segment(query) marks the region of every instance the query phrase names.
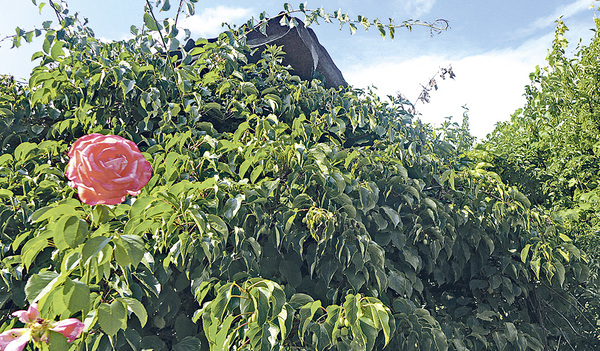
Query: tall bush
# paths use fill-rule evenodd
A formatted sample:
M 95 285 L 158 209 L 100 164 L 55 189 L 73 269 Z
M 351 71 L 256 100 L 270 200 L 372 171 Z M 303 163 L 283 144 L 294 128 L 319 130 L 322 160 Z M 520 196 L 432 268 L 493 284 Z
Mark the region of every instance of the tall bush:
M 600 196 L 598 185 L 600 170 L 600 119 L 598 114 L 600 54 L 600 40 L 597 30 L 600 22 L 596 21 L 596 33 L 588 45 L 578 44 L 573 54 L 569 54 L 568 43 L 565 34 L 568 28 L 562 21 L 558 21 L 553 44 L 548 54 L 546 67 L 538 67 L 530 76 L 532 83 L 525 88 L 526 105 L 514 113 L 510 121 L 500 124 L 476 152 L 478 159 L 495 164 L 493 169 L 503 180 L 519 189 L 541 210 L 551 214 L 552 221 L 574 240 L 578 246 L 588 253 L 590 277 L 584 285 L 574 285 L 569 288 L 572 298 L 564 301 L 572 306 L 572 319 L 566 324 L 558 319 L 561 328 L 577 330 L 574 339 L 585 345 L 590 338 L 597 340 L 599 336 L 600 306 L 598 302 L 598 272 L 600 232 L 600 214 L 598 207 Z

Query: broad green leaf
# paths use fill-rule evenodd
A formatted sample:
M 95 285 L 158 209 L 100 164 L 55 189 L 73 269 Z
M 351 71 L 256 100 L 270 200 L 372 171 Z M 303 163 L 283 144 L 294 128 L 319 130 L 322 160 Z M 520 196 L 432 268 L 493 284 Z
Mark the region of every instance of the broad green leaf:
M 143 16 L 144 23 L 147 28 L 152 31 L 158 31 L 159 29 L 159 27 L 157 23 L 147 11 Z
M 78 311 L 88 311 L 90 307 L 90 290 L 87 284 L 79 281 L 75 281 L 70 279 L 66 279 L 64 284 L 63 293 L 64 303 L 70 311 L 74 313 Z
M 360 295 L 354 295 L 350 294 L 345 297 L 346 300 L 343 305 L 344 310 L 346 319 L 351 323 L 349 324 L 353 326 L 358 323 L 359 318 L 363 316 L 360 299 Z
M 240 178 L 244 178 L 245 175 L 247 171 L 252 164 L 252 160 L 250 159 L 246 159 L 241 165 L 239 171 Z
M 188 336 L 184 338 L 178 343 L 173 345 L 173 351 L 201 351 L 202 349 L 202 345 L 199 339 L 195 337 L 191 336 Z
M 146 269 L 141 271 L 137 271 L 134 275 L 146 289 L 150 292 L 155 296 L 158 297 L 162 289 L 162 287 L 158 280 L 150 273 Z
M 268 322 L 262 325 L 254 323 L 250 324 L 250 329 L 248 333 L 249 340 L 253 350 L 259 351 L 268 351 L 273 349 L 278 341 L 277 336 L 279 333 L 279 329 L 274 323 Z
M 51 50 L 50 55 L 53 59 L 57 60 L 61 57 L 64 57 L 65 55 L 63 48 L 63 47 L 65 44 L 66 43 L 62 41 L 58 41 L 53 44 Z
M 250 181 L 255 184 L 258 178 L 262 173 L 263 171 L 263 166 L 261 165 L 259 165 L 255 167 L 251 173 L 250 177 Z
M 82 254 L 81 261 L 83 265 L 87 265 L 90 259 L 97 255 L 101 251 L 103 250 L 106 245 L 110 242 L 111 238 L 102 236 L 98 236 L 90 239 L 86 241 L 82 249 Z
M 518 334 L 517 330 L 515 326 L 512 322 L 507 322 L 505 323 L 506 329 L 506 334 L 507 340 L 511 343 L 515 342 L 517 338 Z
M 51 234 L 50 232 L 46 232 L 46 234 L 31 239 L 26 242 L 23 246 L 21 250 L 21 259 L 26 269 L 29 269 L 40 252 L 48 247 L 49 243 L 48 239 L 50 238 Z
M 63 283 L 66 279 L 66 275 L 59 275 L 58 273 L 51 271 L 47 271 L 32 275 L 28 280 L 25 286 L 25 291 L 27 298 L 27 300 L 33 303 L 38 301 L 55 288 Z
M 244 202 L 245 196 L 242 194 L 238 194 L 235 198 L 231 198 L 227 200 L 223 210 L 223 215 L 229 220 L 231 220 L 237 213 L 241 207 L 243 200 Z
M 29 220 L 34 223 L 43 221 L 44 220 L 49 219 L 51 220 L 68 214 L 72 215 L 77 212 L 74 206 L 67 204 L 59 204 L 58 206 L 52 207 L 43 207 L 36 211 L 30 216 Z
M 398 213 L 388 206 L 382 206 L 381 208 L 383 209 L 386 214 L 390 219 L 394 225 L 394 228 L 397 227 L 400 222 L 400 217 Z
M 317 301 L 308 302 L 300 308 L 299 315 L 300 313 L 300 322 L 298 330 L 298 335 L 301 341 L 304 342 L 304 336 L 313 321 L 314 316 L 317 311 L 321 308 L 321 301 L 317 300 Z M 300 296 L 295 299 L 302 298 L 302 296 Z
M 107 303 L 101 303 L 98 309 L 98 322 L 102 330 L 109 335 L 116 335 L 119 330 L 127 328 L 127 310 L 123 303 L 118 299 L 109 304 Z
M 86 221 L 81 219 L 76 216 L 64 216 L 57 224 L 55 231 L 54 238 L 56 244 L 63 243 L 71 248 L 75 248 L 85 241 L 88 235 L 88 230 L 89 226 Z M 59 247 L 59 249 L 65 249 L 60 247 Z
M 142 303 L 136 299 L 128 297 L 119 298 L 119 300 L 123 302 L 138 318 L 142 327 L 146 325 L 148 317 L 147 311 Z

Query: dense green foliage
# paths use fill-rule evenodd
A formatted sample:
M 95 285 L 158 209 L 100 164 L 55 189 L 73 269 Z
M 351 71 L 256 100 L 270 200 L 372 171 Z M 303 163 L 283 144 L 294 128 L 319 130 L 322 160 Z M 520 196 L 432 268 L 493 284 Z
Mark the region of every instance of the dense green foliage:
M 132 40 L 103 44 L 75 21 L 67 21 L 62 30 L 48 30 L 42 50 L 33 56 L 40 61 L 26 87 L 5 78 L 1 83 L 0 110 L 3 143 L 0 164 L 1 233 L 0 332 L 19 324 L 8 313 L 37 301 L 43 317 L 77 317 L 86 323 L 86 333 L 72 344 L 71 350 L 271 350 L 290 349 L 323 350 L 422 350 L 538 350 L 563 348 L 579 331 L 554 327 L 550 322 L 568 316 L 569 288 L 587 280 L 588 268 L 577 246 L 514 186 L 506 185 L 487 163 L 473 163 L 466 155 L 472 141 L 465 126 L 450 123 L 435 131 L 413 119 L 399 101 L 383 102 L 374 93 L 351 88 L 326 90 L 320 81 L 301 81 L 280 64 L 284 53 L 277 46 L 266 49 L 257 63 L 248 63 L 249 48 L 244 45 L 243 30 L 224 33 L 216 43 L 204 43 L 179 61 L 169 59 L 149 34 L 138 30 Z M 154 175 L 140 195 L 116 206 L 82 204 L 64 176 L 69 145 L 79 137 L 94 132 L 116 134 L 135 141 L 154 168 Z M 49 344 L 52 349 L 67 350 L 64 340 L 57 337 Z M 599 341 L 589 337 L 586 345 L 593 350 Z
M 479 157 L 495 165 L 494 170 L 507 182 L 514 185 L 536 205 L 552 214 L 553 221 L 574 239 L 578 246 L 588 252 L 592 278 L 582 287 L 573 286 L 572 296 L 578 298 L 569 300 L 577 320 L 573 327 L 579 331 L 579 336 L 594 335 L 597 339 L 600 334 L 597 322 L 600 318 L 600 305 L 598 301 L 598 280 L 600 253 L 597 246 L 600 242 L 600 184 L 600 37 L 596 31 L 591 43 L 586 46 L 579 44 L 573 57 L 567 54 L 568 43 L 564 35 L 568 28 L 559 20 L 553 45 L 547 57 L 548 65 L 531 74 L 531 84 L 526 87 L 527 102 L 523 109 L 517 111 L 509 122 L 501 123 L 480 148 Z

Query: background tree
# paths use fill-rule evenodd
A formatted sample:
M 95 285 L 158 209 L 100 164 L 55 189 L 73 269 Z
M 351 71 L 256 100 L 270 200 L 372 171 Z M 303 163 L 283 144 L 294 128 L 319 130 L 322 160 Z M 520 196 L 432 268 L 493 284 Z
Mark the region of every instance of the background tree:
M 598 208 L 600 193 L 598 186 L 600 171 L 600 117 L 599 113 L 600 83 L 600 40 L 597 31 L 589 46 L 578 44 L 573 56 L 567 54 L 568 43 L 564 35 L 568 29 L 562 21 L 558 21 L 553 45 L 547 57 L 548 66 L 536 69 L 531 75 L 531 84 L 524 89 L 527 101 L 524 107 L 516 112 L 509 122 L 500 123 L 495 130 L 482 145 L 478 147 L 477 156 L 480 160 L 493 164 L 493 169 L 503 180 L 516 187 L 530 199 L 534 205 L 553 215 L 551 220 L 575 240 L 577 246 L 587 251 L 591 273 L 588 283 L 581 287 L 573 286 L 568 303 L 572 305 L 577 324 L 564 327 L 578 330 L 577 336 L 585 337 L 589 334 L 598 337 L 597 323 L 599 319 L 598 288 L 598 262 L 600 255 L 598 250 L 600 227 L 600 212 Z

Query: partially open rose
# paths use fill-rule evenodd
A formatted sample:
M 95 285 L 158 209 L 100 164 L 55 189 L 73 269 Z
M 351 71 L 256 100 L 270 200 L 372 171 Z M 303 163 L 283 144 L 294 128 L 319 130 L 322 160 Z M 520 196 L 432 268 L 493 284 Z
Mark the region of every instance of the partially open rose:
M 70 159 L 65 176 L 70 180 L 69 185 L 78 189 L 78 194 L 81 201 L 89 205 L 104 204 L 118 204 L 124 201 L 127 194 L 135 196 L 139 194 L 141 189 L 147 184 L 152 175 L 152 168 L 150 164 L 143 156 L 134 142 L 115 135 L 103 135 L 95 133 L 80 138 L 74 143 L 68 153 Z

